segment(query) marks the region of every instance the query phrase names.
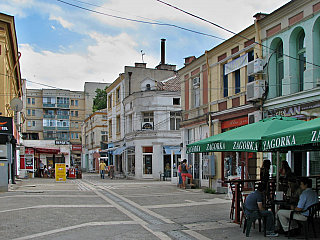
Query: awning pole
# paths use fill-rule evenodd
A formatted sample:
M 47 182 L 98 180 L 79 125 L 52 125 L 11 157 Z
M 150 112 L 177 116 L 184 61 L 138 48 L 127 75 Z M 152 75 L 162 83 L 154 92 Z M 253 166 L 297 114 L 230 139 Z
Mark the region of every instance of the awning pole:
M 279 168 L 278 170 L 280 163 L 280 154 L 278 150 L 277 153 L 277 159 L 276 174 L 276 191 L 279 191 L 279 181 L 280 177 L 279 172 Z

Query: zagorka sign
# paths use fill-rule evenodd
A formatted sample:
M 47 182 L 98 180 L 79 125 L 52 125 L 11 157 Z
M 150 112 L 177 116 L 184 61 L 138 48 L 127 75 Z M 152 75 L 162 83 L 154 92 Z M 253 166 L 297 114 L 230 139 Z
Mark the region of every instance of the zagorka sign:
M 0 117 L 0 134 L 12 135 L 13 131 L 12 118 L 10 117 Z

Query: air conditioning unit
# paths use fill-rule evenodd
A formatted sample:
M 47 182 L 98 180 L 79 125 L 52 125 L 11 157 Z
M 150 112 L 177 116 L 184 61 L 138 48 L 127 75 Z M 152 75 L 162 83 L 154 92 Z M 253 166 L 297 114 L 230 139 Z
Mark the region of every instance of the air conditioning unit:
M 196 77 L 194 78 L 193 79 L 193 86 L 200 86 L 200 77 Z
M 140 129 L 145 130 L 153 130 L 154 124 L 153 122 L 143 122 L 142 124 L 142 128 Z
M 256 59 L 248 63 L 247 68 L 247 74 L 248 76 L 257 75 L 255 74 L 263 73 L 263 69 L 264 63 L 263 59 L 257 58 L 259 59 Z
M 253 112 L 248 114 L 248 124 L 254 123 L 260 121 L 262 118 L 262 112 L 260 111 L 255 111 Z
M 265 94 L 266 86 L 266 81 L 264 80 L 256 80 L 247 84 L 247 91 L 246 98 L 247 96 L 247 101 L 256 101 L 260 99 L 262 99 L 264 92 Z

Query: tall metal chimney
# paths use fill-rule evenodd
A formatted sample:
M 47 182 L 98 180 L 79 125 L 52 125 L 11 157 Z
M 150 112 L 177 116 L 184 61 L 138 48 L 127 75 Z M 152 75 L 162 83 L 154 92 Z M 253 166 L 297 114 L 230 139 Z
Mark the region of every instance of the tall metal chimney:
M 165 43 L 166 39 L 161 39 L 161 64 L 165 64 Z

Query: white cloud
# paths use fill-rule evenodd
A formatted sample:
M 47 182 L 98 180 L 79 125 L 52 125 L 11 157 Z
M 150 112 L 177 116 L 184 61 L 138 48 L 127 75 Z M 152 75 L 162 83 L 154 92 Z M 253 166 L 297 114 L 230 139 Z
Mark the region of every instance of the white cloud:
M 65 28 L 72 29 L 70 28 L 74 26 L 75 25 L 67 21 L 61 17 L 58 17 L 51 15 L 49 19 L 52 20 L 56 20 L 58 22 Z
M 54 53 L 49 51 L 43 51 L 40 53 L 35 52 L 31 45 L 25 44 L 20 45 L 20 51 L 22 52 L 21 63 L 21 70 L 23 78 L 33 81 L 64 89 L 83 90 L 84 82 L 88 82 L 92 81 L 101 82 L 105 79 L 105 82 L 112 82 L 117 78 L 118 74 L 123 72 L 125 66 L 133 66 L 135 62 L 141 62 L 141 53 L 134 50 L 134 48 L 137 44 L 131 37 L 124 33 L 114 37 L 105 36 L 95 33 L 91 33 L 91 37 L 97 41 L 96 45 L 88 47 L 88 55 Z M 149 56 L 144 56 L 148 67 L 155 67 L 159 61 Z M 30 88 L 46 88 L 45 86 L 30 84 L 30 82 L 26 85 Z

